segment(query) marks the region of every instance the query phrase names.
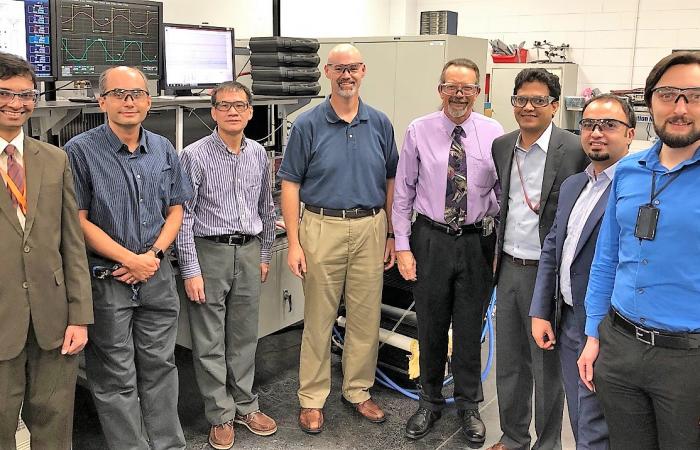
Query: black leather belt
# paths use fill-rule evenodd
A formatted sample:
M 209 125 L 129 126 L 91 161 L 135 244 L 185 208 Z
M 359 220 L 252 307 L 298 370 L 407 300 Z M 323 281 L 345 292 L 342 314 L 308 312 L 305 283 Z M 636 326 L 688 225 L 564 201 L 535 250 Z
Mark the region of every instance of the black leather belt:
M 611 319 L 614 326 L 627 334 L 648 345 L 676 349 L 691 349 L 700 348 L 700 333 L 675 333 L 648 329 L 640 326 L 631 321 L 620 314 L 615 310 L 611 308 L 610 315 Z
M 215 242 L 230 245 L 243 245 L 255 238 L 255 236 L 248 235 L 237 233 L 232 234 L 228 234 L 211 236 L 202 236 L 202 238 Z
M 441 223 L 433 220 L 426 216 L 422 214 L 417 214 L 417 220 L 421 220 L 430 226 L 431 228 L 439 230 L 449 235 L 454 236 L 460 236 L 467 233 L 481 233 L 483 229 L 483 222 L 481 221 L 472 224 L 464 225 L 456 229 L 453 228 L 446 224 Z
M 305 209 L 306 209 L 313 213 L 330 216 L 331 217 L 340 217 L 346 219 L 361 218 L 376 215 L 383 209 L 379 207 L 368 209 L 362 209 L 358 208 L 350 209 L 333 209 L 317 207 L 309 205 L 305 205 Z
M 539 262 L 538 260 L 533 260 L 518 258 L 503 252 L 502 255 L 503 255 L 503 259 L 512 263 L 516 265 L 523 266 L 538 266 Z

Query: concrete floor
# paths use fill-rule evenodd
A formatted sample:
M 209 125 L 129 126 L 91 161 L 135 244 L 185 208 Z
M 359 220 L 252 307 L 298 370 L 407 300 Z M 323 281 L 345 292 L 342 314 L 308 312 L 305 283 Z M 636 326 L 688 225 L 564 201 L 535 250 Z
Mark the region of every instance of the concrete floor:
M 301 431 L 298 426 L 297 375 L 301 330 L 292 329 L 262 339 L 258 347 L 256 383 L 262 410 L 277 420 L 279 432 L 269 437 L 260 437 L 237 425 L 234 449 L 385 449 L 426 449 L 443 450 L 468 448 L 461 433 L 458 418 L 453 407 L 447 409 L 430 434 L 418 441 L 411 441 L 403 437 L 405 423 L 417 407 L 417 403 L 393 391 L 377 386 L 372 391 L 373 397 L 387 412 L 387 421 L 383 424 L 372 424 L 363 419 L 340 400 L 341 365 L 339 356 L 333 355 L 333 377 L 332 392 L 324 408 L 325 428 L 319 435 L 311 436 Z M 186 436 L 188 449 L 211 449 L 207 442 L 209 426 L 203 415 L 203 407 L 194 378 L 190 351 L 179 347 L 175 353 L 180 376 L 179 416 Z M 106 446 L 92 401 L 87 390 L 79 386 L 76 396 L 76 411 L 74 429 L 74 450 L 105 450 Z M 484 384 L 484 400 L 480 409 L 487 428 L 486 448 L 498 441 L 500 434 L 494 368 Z M 566 413 L 562 440 L 564 450 L 576 449 Z M 489 347 L 485 344 L 481 352 L 485 362 Z

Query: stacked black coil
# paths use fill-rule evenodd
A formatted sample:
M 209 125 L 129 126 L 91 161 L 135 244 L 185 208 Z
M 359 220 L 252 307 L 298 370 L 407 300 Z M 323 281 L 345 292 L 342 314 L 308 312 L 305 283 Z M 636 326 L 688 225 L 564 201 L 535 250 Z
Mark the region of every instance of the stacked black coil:
M 320 60 L 318 55 L 319 43 L 316 39 L 280 37 L 252 37 L 249 43 L 250 51 L 251 74 L 253 81 L 252 88 L 253 94 L 260 95 L 291 96 L 306 95 L 316 95 L 321 91 L 319 82 L 320 74 L 318 67 Z

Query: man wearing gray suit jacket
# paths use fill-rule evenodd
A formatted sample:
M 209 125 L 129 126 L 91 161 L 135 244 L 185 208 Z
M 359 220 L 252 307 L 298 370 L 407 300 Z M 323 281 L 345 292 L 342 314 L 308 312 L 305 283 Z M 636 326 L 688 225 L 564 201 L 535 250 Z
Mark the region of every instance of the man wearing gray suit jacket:
M 558 349 L 570 420 L 578 450 L 605 450 L 609 447 L 607 426 L 596 394 L 587 389 L 580 378 L 576 362 L 586 340 L 584 331 L 586 319 L 584 301 L 598 234 L 605 209 L 617 162 L 628 153 L 628 148 L 634 136 L 635 114 L 628 102 L 610 94 L 605 94 L 588 101 L 584 107 L 580 123 L 582 147 L 592 161 L 585 171 L 569 177 L 562 185 L 555 221 L 543 245 L 530 312 L 533 338 L 541 349 L 548 350 Z
M 529 311 L 540 257 L 541 246 L 553 222 L 559 195 L 559 187 L 565 178 L 586 168 L 588 159 L 582 151 L 578 137 L 553 125 L 552 120 L 558 108 L 561 91 L 559 78 L 543 69 L 525 69 L 517 75 L 511 100 L 519 129 L 494 140 L 492 152 L 501 188 L 497 252 L 497 264 L 495 270 L 498 303 L 496 315 L 496 372 L 500 422 L 502 433 L 501 440 L 489 450 L 517 450 L 530 448 L 529 426 L 532 418 L 532 398 L 533 380 L 535 388 L 535 425 L 537 439 L 532 449 L 561 450 L 561 430 L 564 396 L 557 354 L 539 349 L 531 338 Z
M 67 156 L 62 150 L 24 135 L 22 128 L 32 114 L 38 97 L 34 72 L 28 62 L 16 56 L 0 52 L 0 195 L 0 367 L 0 449 L 15 449 L 15 433 L 22 404 L 22 416 L 31 434 L 31 448 L 36 449 L 71 449 L 71 443 L 75 384 L 78 367 L 77 355 L 87 342 L 87 325 L 93 322 L 92 298 L 84 243 L 79 221 L 72 176 Z

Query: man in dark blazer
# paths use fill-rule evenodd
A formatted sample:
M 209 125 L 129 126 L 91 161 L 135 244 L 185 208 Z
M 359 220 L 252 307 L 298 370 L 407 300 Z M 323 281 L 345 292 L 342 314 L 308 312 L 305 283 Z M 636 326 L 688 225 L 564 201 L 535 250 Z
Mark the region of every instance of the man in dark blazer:
M 501 188 L 496 271 L 498 305 L 496 311 L 496 368 L 499 411 L 502 434 L 500 441 L 490 450 L 510 450 L 529 449 L 531 440 L 529 430 L 532 414 L 532 398 L 533 380 L 535 389 L 535 425 L 537 439 L 532 449 L 561 450 L 561 430 L 564 396 L 558 358 L 555 352 L 547 352 L 537 347 L 531 336 L 529 312 L 542 244 L 553 222 L 557 206 L 560 185 L 567 177 L 584 169 L 588 163 L 578 137 L 553 125 L 552 120 L 558 108 L 561 91 L 559 78 L 543 69 L 525 69 L 517 75 L 511 100 L 519 129 L 496 139 L 491 148 Z
M 0 449 L 15 449 L 15 435 L 21 406 L 23 418 L 31 434 L 31 447 L 37 449 L 71 449 L 74 395 L 78 364 L 77 355 L 87 342 L 87 325 L 93 322 L 91 290 L 82 231 L 79 223 L 72 176 L 66 154 L 60 149 L 25 136 L 22 128 L 33 112 L 38 97 L 34 72 L 26 60 L 0 51 L 0 172 L 3 184 L 0 188 L 0 322 Z
M 609 447 L 607 426 L 595 393 L 587 389 L 579 377 L 577 359 L 586 341 L 585 330 L 586 315 L 584 302 L 599 229 L 606 206 L 612 180 L 617 162 L 626 155 L 635 133 L 636 117 L 628 102 L 609 93 L 587 101 L 583 109 L 581 124 L 581 145 L 592 162 L 585 171 L 571 176 L 561 186 L 559 204 L 553 225 L 543 245 L 530 312 L 533 338 L 541 349 L 550 350 L 558 347 L 570 421 L 578 449 L 605 450 Z

